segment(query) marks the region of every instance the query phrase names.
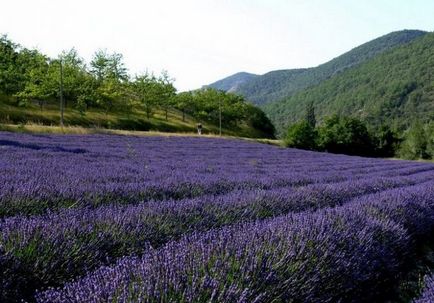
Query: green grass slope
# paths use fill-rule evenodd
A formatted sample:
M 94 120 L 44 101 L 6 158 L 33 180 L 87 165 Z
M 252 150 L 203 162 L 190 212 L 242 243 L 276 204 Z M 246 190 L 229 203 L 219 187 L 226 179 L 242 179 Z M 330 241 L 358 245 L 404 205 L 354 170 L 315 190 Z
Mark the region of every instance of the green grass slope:
M 290 123 L 297 121 L 304 115 L 306 104 L 310 102 L 314 103 L 317 117 L 320 121 L 322 117 L 338 113 L 362 117 L 372 124 L 388 123 L 400 128 L 408 125 L 411 120 L 416 117 L 426 121 L 434 118 L 434 33 L 428 33 L 408 43 L 385 52 L 370 59 L 364 63 L 336 75 L 318 85 L 305 90 L 281 101 L 266 104 L 263 108 L 280 131 Z
M 110 112 L 106 113 L 102 110 L 90 109 L 83 115 L 77 110 L 70 108 L 66 108 L 64 114 L 64 126 L 104 129 L 132 130 L 137 131 L 151 131 L 177 133 L 195 133 L 198 121 L 187 115 L 185 121 L 182 120 L 182 113 L 175 110 L 170 110 L 166 121 L 164 112 L 157 109 L 150 119 L 146 119 L 146 112 L 136 109 L 129 113 Z M 60 122 L 59 106 L 56 102 L 51 102 L 44 106 L 42 110 L 35 103 L 25 107 L 18 106 L 13 98 L 0 95 L 0 126 L 6 127 L 9 125 L 23 125 L 58 126 Z M 254 138 L 266 138 L 269 136 L 248 125 L 239 125 L 238 127 L 228 129 L 223 127 L 222 132 L 224 135 Z M 201 122 L 203 126 L 203 134 L 218 134 L 219 130 L 217 125 Z
M 403 30 L 401 31 L 393 32 L 363 44 L 336 58 L 328 62 L 313 68 L 301 69 L 296 69 L 273 71 L 263 75 L 255 77 L 236 86 L 232 91 L 244 96 L 248 100 L 259 105 L 283 99 L 309 87 L 316 85 L 325 80 L 350 68 L 357 66 L 365 61 L 393 48 L 410 42 L 417 38 L 426 34 L 426 32 L 417 30 Z

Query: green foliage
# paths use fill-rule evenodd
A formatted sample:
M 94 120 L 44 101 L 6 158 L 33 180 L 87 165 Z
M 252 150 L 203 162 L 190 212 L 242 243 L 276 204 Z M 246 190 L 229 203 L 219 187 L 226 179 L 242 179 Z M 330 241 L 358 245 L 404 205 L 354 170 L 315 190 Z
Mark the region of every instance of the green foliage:
M 310 78 L 310 69 L 293 69 L 289 70 L 284 70 L 272 71 L 260 76 L 256 77 L 245 83 L 241 84 L 232 91 L 244 96 L 248 100 L 255 104 L 261 105 L 275 100 L 279 100 L 301 89 L 305 88 L 305 78 Z
M 178 94 L 172 99 L 174 108 L 179 109 L 182 113 L 182 120 L 185 121 L 186 113 L 190 113 L 192 112 L 194 107 L 193 104 L 193 96 L 192 92 L 188 91 L 186 92 L 182 92 Z
M 194 106 L 191 115 L 199 120 L 211 122 L 215 124 L 219 123 L 220 110 L 221 114 L 222 124 L 228 127 L 234 127 L 245 118 L 247 104 L 242 97 L 234 94 L 216 90 L 211 88 L 205 88 L 197 91 L 193 91 L 193 102 Z
M 284 142 L 285 146 L 290 147 L 304 149 L 309 150 L 313 150 L 317 149 L 316 140 L 317 142 L 317 132 L 314 127 L 313 128 L 307 120 L 303 120 L 297 123 L 296 123 L 289 127 L 285 137 Z
M 311 102 L 307 104 L 306 109 L 306 115 L 305 119 L 309 125 L 313 128 L 315 128 L 316 124 L 316 120 L 314 107 L 313 102 Z
M 273 125 L 263 111 L 249 103 L 242 97 L 238 95 L 217 90 L 208 87 L 199 90 L 188 92 L 184 92 L 179 94 L 173 98 L 173 106 L 182 112 L 183 116 L 187 113 L 198 121 L 207 122 L 218 125 L 221 113 L 222 128 L 238 130 L 242 125 L 246 125 L 263 133 L 266 137 L 273 138 L 275 130 Z
M 432 160 L 433 158 L 434 160 L 434 122 L 430 121 L 429 123 L 425 125 L 425 128 L 424 128 L 427 140 L 426 152 Z
M 22 89 L 25 80 L 23 74 L 26 71 L 22 69 L 22 65 L 16 64 L 21 60 L 19 52 L 19 47 L 10 40 L 5 36 L 1 36 L 0 39 L 0 93 L 10 95 L 16 93 Z
M 170 78 L 166 72 L 163 72 L 161 76 L 157 77 L 152 74 L 146 73 L 136 76 L 135 80 L 131 83 L 132 90 L 134 95 L 138 98 L 139 103 L 143 105 L 148 119 L 150 118 L 153 112 L 157 106 L 164 108 L 166 115 L 166 121 L 167 117 L 168 109 L 171 107 L 176 91 Z
M 100 81 L 107 79 L 112 79 L 118 82 L 124 81 L 128 81 L 128 75 L 127 70 L 123 61 L 123 55 L 118 53 L 114 53 L 110 54 L 105 50 L 98 50 L 94 55 L 91 62 L 90 61 L 91 68 L 90 72 Z
M 366 43 L 326 63 L 313 68 L 283 70 L 273 71 L 260 76 L 248 77 L 241 77 L 237 74 L 221 80 L 209 86 L 216 88 L 222 89 L 240 94 L 253 103 L 262 105 L 274 101 L 278 101 L 293 95 L 303 90 L 316 85 L 329 78 L 339 74 L 360 64 L 380 54 L 393 48 L 410 42 L 419 37 L 423 36 L 426 32 L 414 30 L 405 30 L 403 31 L 393 32 Z M 298 119 L 296 119 L 290 122 L 294 122 Z
M 351 117 L 334 115 L 325 119 L 324 123 L 316 128 L 306 119 L 298 122 L 290 126 L 287 131 L 284 138 L 285 146 L 303 149 L 323 151 L 334 153 L 365 156 L 384 157 L 390 157 L 394 156 L 400 141 L 395 134 L 389 127 L 385 126 L 369 131 L 365 123 L 361 120 Z
M 399 156 L 403 158 L 412 160 L 419 159 L 428 159 L 432 157 L 432 154 L 430 154 L 428 148 L 429 142 L 429 138 L 427 133 L 422 124 L 419 120 L 416 120 L 407 131 L 405 135 L 404 140 L 400 147 L 399 152 Z M 431 143 L 430 148 L 431 150 Z
M 391 157 L 395 156 L 401 142 L 401 141 L 397 133 L 390 128 L 389 126 L 385 125 L 381 125 L 380 127 L 372 130 L 371 133 L 371 137 L 373 137 L 376 147 L 375 154 L 380 157 Z
M 64 123 L 76 125 L 142 130 L 190 131 L 191 127 L 187 126 L 186 115 L 190 118 L 189 124 L 193 124 L 192 118 L 207 125 L 218 125 L 221 112 L 223 133 L 238 134 L 250 136 L 273 137 L 274 129 L 270 121 L 261 110 L 249 104 L 240 96 L 211 89 L 207 89 L 177 94 L 172 79 L 166 71 L 157 76 L 147 73 L 142 74 L 130 79 L 121 54 L 100 50 L 95 53 L 88 67 L 75 49 L 62 52 L 58 59 L 50 59 L 36 50 L 25 49 L 3 36 L 0 39 L 0 108 L 4 99 L 8 101 L 7 110 L 0 110 L 0 120 L 15 123 L 25 123 L 29 121 L 45 124 L 57 123 L 59 117 L 52 117 L 53 107 L 59 107 L 61 70 L 66 112 L 78 112 L 79 116 L 67 114 Z M 183 112 L 181 125 L 174 126 L 169 121 L 169 113 L 176 116 L 179 110 Z M 156 111 L 164 113 L 165 122 L 157 122 L 153 115 Z M 90 121 L 98 111 L 103 112 L 104 118 L 100 118 L 96 121 Z M 34 103 L 38 104 L 39 112 L 34 114 Z M 19 105 L 20 109 L 12 108 Z M 140 115 L 145 116 L 145 121 Z
M 319 129 L 319 148 L 322 150 L 334 153 L 339 153 L 352 155 L 373 156 L 375 148 L 371 137 L 365 124 L 361 120 L 350 117 L 341 117 L 336 115 L 326 119 L 323 125 Z
M 117 109 L 121 109 L 123 105 L 125 105 L 127 97 L 125 91 L 125 86 L 121 83 L 117 81 L 113 78 L 108 78 L 102 80 L 99 84 L 97 90 L 97 95 L 96 104 L 106 112 L 106 113 Z
M 52 74 L 52 69 L 48 63 L 46 58 L 39 54 L 35 54 L 33 60 L 33 68 L 27 70 L 24 75 L 26 79 L 21 90 L 17 92 L 15 92 L 15 96 L 20 100 L 21 105 L 26 105 L 33 100 L 37 101 L 42 111 L 44 102 L 44 101 L 52 97 L 55 90 L 53 92 L 52 82 L 53 78 L 51 72 Z
M 247 103 L 245 107 L 246 113 L 246 117 L 248 125 L 252 127 L 252 128 L 260 131 L 267 135 L 267 137 L 272 138 L 274 138 L 275 130 L 274 126 L 266 115 L 262 110 L 257 107 Z
M 314 102 L 317 119 L 321 121 L 324 117 L 339 113 L 343 115 L 350 115 L 361 118 L 374 127 L 379 127 L 383 124 L 390 125 L 399 130 L 405 130 L 414 116 L 419 117 L 423 123 L 434 117 L 434 83 L 432 77 L 432 72 L 434 68 L 434 33 L 428 33 L 401 46 L 393 48 L 375 56 L 361 64 L 339 73 L 315 86 L 309 88 L 279 102 L 273 102 L 262 107 L 280 132 L 288 125 L 300 119 L 307 104 Z
M 174 98 L 176 94 L 176 89 L 173 85 L 173 80 L 166 71 L 163 71 L 160 76 L 158 80 L 157 86 L 159 90 L 158 89 L 159 102 L 160 106 L 164 109 L 166 122 L 168 119 L 168 112 L 169 108 L 171 108 L 174 102 Z

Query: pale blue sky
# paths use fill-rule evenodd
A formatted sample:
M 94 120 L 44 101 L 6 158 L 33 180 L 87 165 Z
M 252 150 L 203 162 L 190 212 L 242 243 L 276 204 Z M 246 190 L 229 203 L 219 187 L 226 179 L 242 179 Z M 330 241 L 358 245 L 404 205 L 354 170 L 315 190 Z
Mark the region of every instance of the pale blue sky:
M 316 66 L 360 44 L 393 31 L 404 29 L 419 29 L 434 32 L 434 0 L 286 0 L 158 0 L 152 1 L 78 0 L 74 1 L 60 0 L 14 0 L 1 3 L 0 33 L 8 34 L 11 39 L 28 47 L 35 47 L 51 56 L 55 56 L 63 50 L 75 46 L 85 59 L 89 60 L 96 49 L 103 48 L 124 54 L 126 64 L 132 74 L 146 70 L 158 72 L 164 69 L 177 80 L 175 84 L 179 90 L 194 89 L 239 71 L 262 73 L 276 69 Z

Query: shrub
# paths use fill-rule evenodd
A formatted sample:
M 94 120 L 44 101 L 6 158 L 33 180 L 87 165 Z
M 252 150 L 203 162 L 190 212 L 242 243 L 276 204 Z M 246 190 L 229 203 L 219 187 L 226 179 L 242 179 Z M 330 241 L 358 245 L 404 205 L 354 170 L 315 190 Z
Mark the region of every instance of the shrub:
M 306 121 L 301 121 L 293 125 L 288 129 L 284 142 L 287 147 L 291 147 L 310 150 L 315 150 L 317 146 L 316 143 L 317 137 L 317 133 L 314 127 L 313 127 Z
M 374 155 L 375 148 L 371 136 L 368 131 L 366 125 L 359 119 L 351 117 L 346 117 L 332 116 L 326 120 L 323 126 L 319 128 L 319 144 L 321 149 L 329 152 L 353 155 L 370 156 Z

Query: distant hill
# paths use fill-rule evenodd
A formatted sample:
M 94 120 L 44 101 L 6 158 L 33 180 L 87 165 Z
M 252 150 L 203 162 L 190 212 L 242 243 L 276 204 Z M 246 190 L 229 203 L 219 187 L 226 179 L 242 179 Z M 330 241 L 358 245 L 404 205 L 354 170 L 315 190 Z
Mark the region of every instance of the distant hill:
M 298 84 L 300 78 L 301 80 L 309 69 L 292 69 L 288 70 L 282 70 L 272 71 L 257 77 L 241 85 L 235 90 L 231 92 L 245 96 L 244 97 L 252 103 L 259 105 L 276 100 L 282 99 L 283 96 L 288 96 L 292 90 L 294 90 Z
M 261 105 L 266 103 L 283 99 L 309 87 L 316 85 L 323 81 L 358 65 L 375 56 L 393 48 L 410 42 L 417 38 L 426 34 L 426 32 L 417 30 L 405 30 L 401 31 L 393 32 L 361 45 L 338 57 L 328 62 L 313 68 L 281 70 L 277 71 L 273 71 L 260 76 L 252 77 L 237 84 L 230 86 L 231 91 L 242 95 L 251 102 Z M 221 82 L 226 83 L 232 76 L 216 82 L 217 83 Z M 227 90 L 222 85 L 220 89 Z
M 354 50 L 328 63 L 317 68 L 318 75 L 326 75 L 325 71 L 338 70 L 336 66 L 342 66 L 343 58 L 347 58 L 346 62 L 356 62 L 356 58 L 365 62 L 351 68 L 341 69 L 328 79 L 317 85 L 297 93 L 282 100 L 269 103 L 264 106 L 264 110 L 275 124 L 276 128 L 281 130 L 289 124 L 301 118 L 308 102 L 313 102 L 318 120 L 325 116 L 339 113 L 361 117 L 368 121 L 370 125 L 377 125 L 385 122 L 398 128 L 405 128 L 413 118 L 417 117 L 425 121 L 434 119 L 434 33 L 426 33 L 415 31 L 403 31 L 390 34 L 367 44 Z M 372 53 L 377 52 L 377 56 L 356 54 L 368 49 L 367 45 L 376 46 L 380 40 L 384 46 L 389 45 L 389 51 L 384 47 L 382 54 L 378 54 L 378 46 L 373 48 Z M 403 45 L 391 48 L 390 45 L 399 43 Z M 402 41 L 413 40 L 407 44 Z M 352 53 L 353 59 L 347 56 Z
M 227 91 L 228 92 L 232 92 L 237 91 L 240 85 L 252 80 L 257 77 L 258 77 L 258 75 L 245 72 L 240 72 L 235 74 L 218 81 L 215 82 L 206 86 L 206 87 L 210 87 L 215 89 Z

